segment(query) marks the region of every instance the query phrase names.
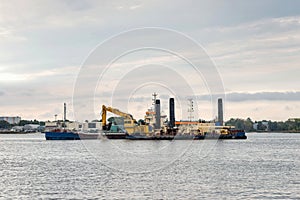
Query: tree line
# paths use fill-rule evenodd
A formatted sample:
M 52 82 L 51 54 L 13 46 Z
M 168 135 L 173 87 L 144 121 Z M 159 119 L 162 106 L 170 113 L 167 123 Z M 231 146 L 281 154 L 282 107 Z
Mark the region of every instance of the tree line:
M 300 119 L 291 119 L 284 121 L 273 121 L 269 120 L 255 121 L 251 120 L 251 118 L 244 119 L 236 118 L 232 118 L 224 123 L 227 126 L 235 126 L 235 128 L 244 130 L 247 132 L 300 132 Z M 10 129 L 14 126 L 23 126 L 27 124 L 38 124 L 44 127 L 45 123 L 45 122 L 34 119 L 35 120 L 22 120 L 17 124 L 10 124 L 4 120 L 0 120 L 0 129 Z M 208 122 L 203 120 L 201 121 L 198 122 Z
M 0 120 L 0 129 L 10 129 L 14 126 L 23 126 L 27 124 L 38 124 L 42 126 L 46 125 L 45 124 L 45 122 L 36 120 L 36 119 L 32 120 L 21 120 L 19 123 L 15 124 L 11 124 L 4 120 Z
M 236 119 L 232 118 L 224 123 L 227 126 L 234 126 L 238 129 L 243 129 L 247 132 L 300 132 L 300 119 L 291 119 L 284 121 L 275 121 L 267 120 L 257 121 L 253 121 L 249 118 L 245 119 L 235 118 Z

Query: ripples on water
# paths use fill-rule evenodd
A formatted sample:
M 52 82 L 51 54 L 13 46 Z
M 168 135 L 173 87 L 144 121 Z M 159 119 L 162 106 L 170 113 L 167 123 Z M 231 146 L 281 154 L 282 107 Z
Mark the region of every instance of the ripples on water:
M 44 141 L 44 134 L 10 135 L 0 135 L 0 198 L 7 199 L 35 199 L 39 198 L 46 199 L 171 199 L 273 199 L 300 199 L 300 134 L 258 133 L 250 133 L 247 140 L 201 141 L 127 141 L 119 140 L 109 141 L 105 140 L 99 141 Z

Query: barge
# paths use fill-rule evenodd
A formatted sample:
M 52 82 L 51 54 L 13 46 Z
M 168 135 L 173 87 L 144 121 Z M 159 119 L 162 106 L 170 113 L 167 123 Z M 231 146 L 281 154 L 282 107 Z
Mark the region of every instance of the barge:
M 129 135 L 127 133 L 117 132 L 119 133 L 107 132 L 91 133 L 87 133 L 75 131 L 67 130 L 56 129 L 54 130 L 45 132 L 45 139 L 48 140 L 94 140 L 106 138 L 109 139 L 127 139 L 125 138 Z
M 247 139 L 245 131 L 236 129 L 231 126 L 223 126 L 223 115 L 222 100 L 218 98 L 218 106 L 219 112 L 218 121 L 203 122 L 202 120 L 196 121 L 175 121 L 175 105 L 174 98 L 169 99 L 169 121 L 165 120 L 167 115 L 161 116 L 160 111 L 160 100 L 156 98 L 157 94 L 153 93 L 154 98 L 153 101 L 154 108 L 148 109 L 145 116 L 144 120 L 139 120 L 139 123 L 134 119 L 132 115 L 115 108 L 102 105 L 102 120 L 100 121 L 98 126 L 94 125 L 92 132 L 87 131 L 87 132 L 82 131 L 84 126 L 83 124 L 78 123 L 78 127 L 70 126 L 69 129 L 65 119 L 61 124 L 64 128 L 56 127 L 50 131 L 45 131 L 45 136 L 46 140 L 75 140 L 96 139 L 100 139 L 104 138 L 111 139 L 142 140 L 193 140 L 216 139 Z M 110 117 L 107 121 L 107 112 L 110 112 L 120 117 Z M 90 128 L 89 124 L 87 127 Z

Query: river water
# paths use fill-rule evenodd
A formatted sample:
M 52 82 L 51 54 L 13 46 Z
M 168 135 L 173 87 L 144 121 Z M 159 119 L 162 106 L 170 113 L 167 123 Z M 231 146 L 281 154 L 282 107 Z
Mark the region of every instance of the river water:
M 0 135 L 0 199 L 198 199 L 202 198 L 207 199 L 300 199 L 300 134 L 278 133 L 248 133 L 248 140 L 222 140 L 186 141 L 127 141 L 123 140 L 67 141 L 46 141 L 42 133 L 14 135 Z

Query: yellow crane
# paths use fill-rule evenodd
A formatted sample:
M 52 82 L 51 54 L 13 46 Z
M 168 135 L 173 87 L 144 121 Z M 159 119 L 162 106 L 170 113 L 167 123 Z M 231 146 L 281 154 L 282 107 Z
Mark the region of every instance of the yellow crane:
M 107 129 L 106 119 L 107 117 L 107 112 L 110 112 L 115 114 L 124 118 L 124 127 L 128 134 L 136 133 L 149 133 L 149 129 L 148 126 L 144 125 L 138 125 L 136 120 L 135 120 L 131 114 L 123 112 L 118 109 L 110 107 L 106 107 L 105 105 L 102 105 L 102 125 L 104 130 Z
M 110 112 L 120 116 L 124 118 L 124 127 L 127 131 L 129 133 L 133 133 L 134 129 L 134 126 L 136 126 L 136 121 L 131 114 L 126 113 L 119 110 L 115 108 L 109 107 L 104 106 L 106 105 L 102 105 L 102 125 L 105 130 L 107 125 L 106 123 L 107 113 L 108 112 Z

